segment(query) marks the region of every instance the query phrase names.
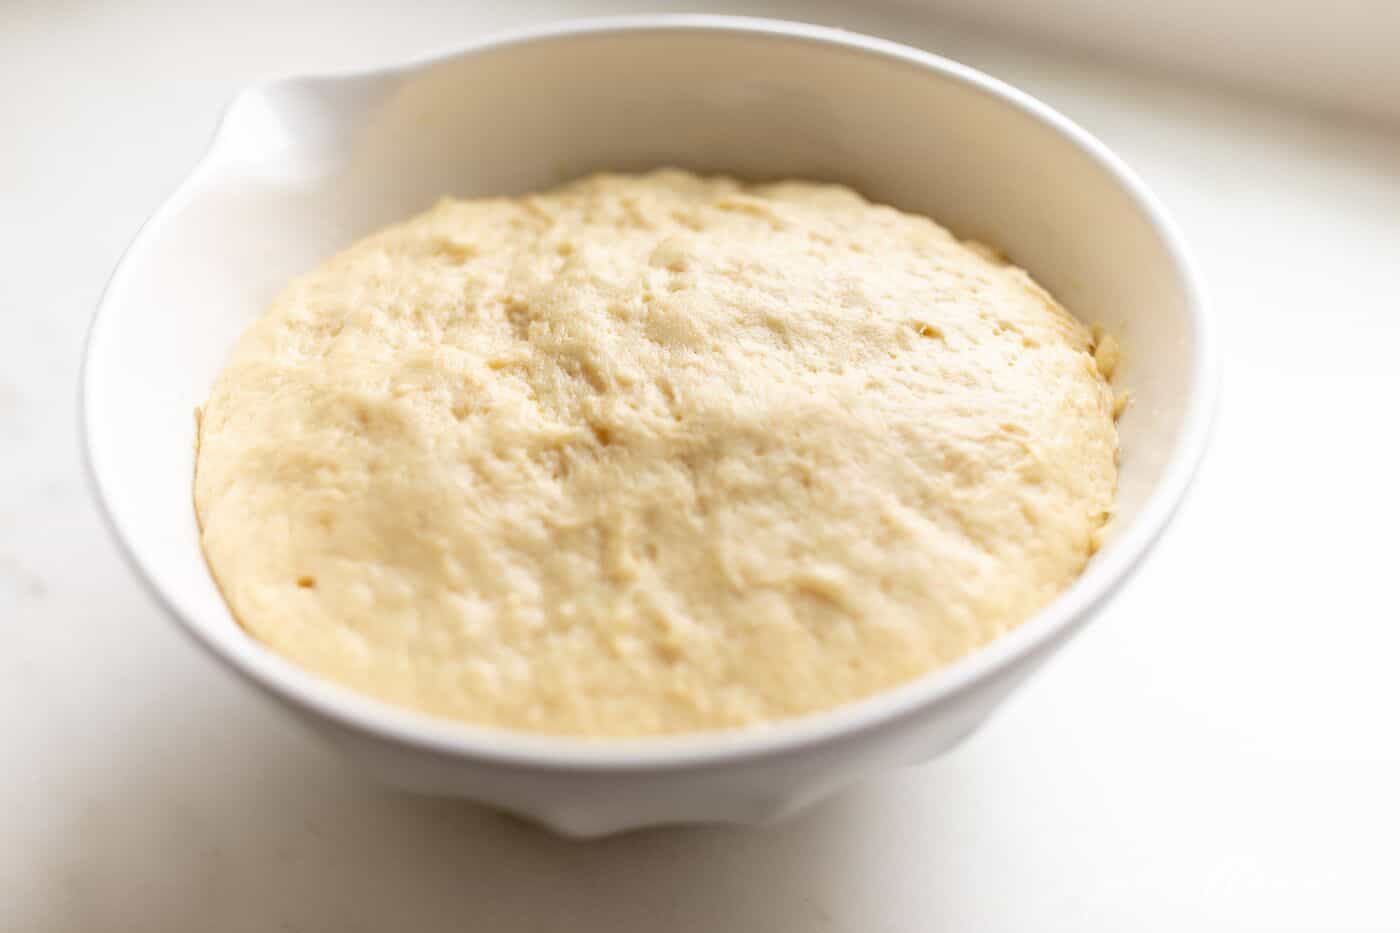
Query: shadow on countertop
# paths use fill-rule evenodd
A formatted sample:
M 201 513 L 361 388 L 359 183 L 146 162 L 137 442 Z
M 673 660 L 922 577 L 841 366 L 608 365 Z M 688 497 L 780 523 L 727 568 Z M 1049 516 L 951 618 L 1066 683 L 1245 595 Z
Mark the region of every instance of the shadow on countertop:
M 170 933 L 242 931 L 527 931 L 568 929 L 574 933 L 646 931 L 816 931 L 852 922 L 852 885 L 877 886 L 898 867 L 885 866 L 907 824 L 908 798 L 876 782 L 826 802 L 785 823 L 760 829 L 700 828 L 644 831 L 591 842 L 564 840 L 530 824 L 459 801 L 419 798 L 379 789 L 273 711 L 221 686 L 205 694 L 120 710 L 124 755 L 86 763 L 68 776 L 62 797 L 82 802 L 55 827 L 41 854 L 52 862 L 34 872 L 50 890 L 28 901 L 63 906 L 61 914 L 18 918 L 18 929 L 47 933 Z M 886 780 L 927 783 L 955 779 L 957 770 L 935 765 Z M 930 864 L 928 918 L 938 915 L 938 865 Z M 879 901 L 878 892 L 863 890 L 853 900 L 865 905 Z

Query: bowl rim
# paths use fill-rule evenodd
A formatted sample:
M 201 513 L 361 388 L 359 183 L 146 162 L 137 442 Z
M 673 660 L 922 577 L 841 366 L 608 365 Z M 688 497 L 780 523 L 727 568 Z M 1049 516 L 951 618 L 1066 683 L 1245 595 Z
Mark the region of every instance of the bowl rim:
M 119 260 L 99 301 L 89 327 L 80 374 L 79 417 L 84 467 L 103 519 L 123 555 L 151 596 L 197 644 L 244 678 L 284 702 L 304 708 L 348 730 L 431 753 L 484 764 L 556 771 L 650 772 L 753 761 L 802 752 L 894 724 L 937 706 L 1048 648 L 1106 600 L 1141 561 L 1181 504 L 1210 438 L 1220 380 L 1220 356 L 1200 274 L 1174 221 L 1135 173 L 1093 136 L 1033 96 L 965 65 L 895 42 L 834 28 L 782 20 L 711 14 L 653 14 L 572 19 L 492 33 L 452 47 L 387 66 L 267 79 L 245 86 L 226 108 L 204 153 L 183 181 L 141 227 Z M 826 46 L 895 61 L 929 71 L 1021 111 L 1072 143 L 1127 194 L 1156 234 L 1174 266 L 1193 326 L 1193 380 L 1179 438 L 1159 479 L 1136 518 L 1116 534 L 1114 544 L 1048 606 L 1016 628 L 957 661 L 892 688 L 839 707 L 748 728 L 657 737 L 602 739 L 536 734 L 459 723 L 396 707 L 320 678 L 271 652 L 236 625 L 209 626 L 161 586 L 159 573 L 124 528 L 111 500 L 104 453 L 94 441 L 93 414 L 100 406 L 99 363 L 133 260 L 197 191 L 214 164 L 239 102 L 249 95 L 287 84 L 395 79 L 439 64 L 516 45 L 604 34 L 637 34 L 659 32 L 696 32 L 761 37 Z

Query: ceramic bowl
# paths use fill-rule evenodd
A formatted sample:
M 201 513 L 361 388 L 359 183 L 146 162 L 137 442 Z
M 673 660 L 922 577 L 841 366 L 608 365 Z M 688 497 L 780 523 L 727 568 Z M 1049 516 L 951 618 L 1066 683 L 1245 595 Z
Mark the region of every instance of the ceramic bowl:
M 1139 180 L 1099 143 L 1043 103 L 976 71 L 912 48 L 822 27 L 728 17 L 658 16 L 560 24 L 498 36 L 407 65 L 260 83 L 235 97 L 200 165 L 138 234 L 113 276 L 92 324 L 81 389 L 86 450 L 96 495 L 127 558 L 171 616 L 211 654 L 336 745 L 363 770 L 396 787 L 475 799 L 579 836 L 677 822 L 757 822 L 784 814 L 873 772 L 927 760 L 958 742 L 1101 606 L 1143 558 L 1181 500 L 1207 439 L 1217 365 L 1200 285 L 1176 229 Z M 522 735 L 432 720 L 349 692 L 283 661 L 245 633 L 229 614 L 202 559 L 191 501 L 194 413 L 239 334 L 287 280 L 368 232 L 428 207 L 441 197 L 528 192 L 598 169 L 641 170 L 662 164 L 756 179 L 798 177 L 846 182 L 875 200 L 932 216 L 959 234 L 996 245 L 1032 273 L 1082 319 L 1105 326 L 1127 348 L 1120 378 L 1133 400 L 1121 422 L 1122 470 L 1115 531 L 1078 581 L 1039 616 L 960 662 L 891 691 L 830 712 L 750 730 L 653 740 L 590 741 Z

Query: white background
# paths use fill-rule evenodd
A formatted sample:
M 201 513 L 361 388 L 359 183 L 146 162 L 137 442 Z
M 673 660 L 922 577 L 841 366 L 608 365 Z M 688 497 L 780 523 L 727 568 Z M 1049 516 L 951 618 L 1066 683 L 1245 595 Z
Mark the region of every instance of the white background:
M 1400 124 L 1400 3 L 1395 0 L 1080 0 L 898 0 L 911 8 L 950 14 L 1123 62 L 1145 64 L 1235 85 L 1285 94 L 1301 101 Z
M 1400 136 L 1197 85 L 1168 83 L 899 14 L 808 4 L 733 4 L 728 7 L 852 26 L 944 52 L 1025 87 L 1081 122 L 1137 167 L 1181 221 L 1208 274 L 1229 367 L 1215 444 L 1184 513 L 1128 592 L 963 747 L 933 764 L 873 781 L 774 829 L 654 831 L 596 843 L 570 843 L 465 804 L 398 797 L 368 784 L 185 642 L 138 588 L 98 522 L 78 467 L 74 402 L 81 336 L 107 274 L 136 228 L 196 160 L 221 105 L 241 82 L 271 72 L 352 67 L 449 45 L 485 28 L 555 17 L 563 4 L 399 4 L 394 11 L 334 3 L 105 4 L 58 0 L 0 6 L 0 931 L 596 931 L 1029 931 L 1400 930 L 1400 565 L 1400 451 Z

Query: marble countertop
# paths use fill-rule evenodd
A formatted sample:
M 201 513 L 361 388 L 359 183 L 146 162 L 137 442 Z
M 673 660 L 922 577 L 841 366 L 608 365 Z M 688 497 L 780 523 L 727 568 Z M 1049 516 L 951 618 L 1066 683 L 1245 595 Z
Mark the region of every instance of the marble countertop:
M 1124 71 L 894 13 L 821 3 L 727 3 L 727 11 L 787 15 L 889 35 L 960 59 L 1027 88 L 1078 120 L 1136 166 L 1179 219 L 1205 268 L 1223 330 L 1227 373 L 1216 440 L 1191 499 L 1154 557 L 1113 606 L 964 746 L 937 762 L 870 782 L 775 828 L 660 830 L 593 843 L 569 842 L 466 804 L 398 796 L 373 786 L 189 645 L 137 586 L 99 522 L 80 471 L 74 405 L 82 336 L 107 274 L 137 227 L 195 162 L 224 100 L 254 76 L 393 60 L 495 27 L 638 4 L 297 4 L 23 2 L 0 4 L 0 256 L 0 810 L 0 928 L 7 931 L 490 930 L 656 931 L 1400 930 L 1394 882 L 1400 859 L 1400 602 L 1396 596 L 1400 366 L 1400 135 L 1259 99 Z

